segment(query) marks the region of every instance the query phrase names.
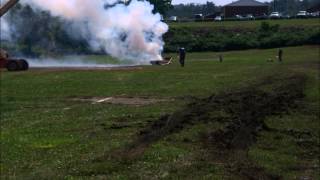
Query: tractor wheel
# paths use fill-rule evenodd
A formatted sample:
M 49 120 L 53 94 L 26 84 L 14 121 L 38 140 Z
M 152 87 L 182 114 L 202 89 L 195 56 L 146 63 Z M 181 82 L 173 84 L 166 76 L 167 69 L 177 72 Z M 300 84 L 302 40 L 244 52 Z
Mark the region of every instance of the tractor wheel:
M 22 59 L 21 61 L 22 63 L 22 69 L 20 70 L 28 70 L 29 69 L 29 65 L 27 61 Z
M 19 70 L 19 66 L 17 62 L 13 61 L 9 61 L 6 68 L 7 68 L 8 71 L 15 71 Z

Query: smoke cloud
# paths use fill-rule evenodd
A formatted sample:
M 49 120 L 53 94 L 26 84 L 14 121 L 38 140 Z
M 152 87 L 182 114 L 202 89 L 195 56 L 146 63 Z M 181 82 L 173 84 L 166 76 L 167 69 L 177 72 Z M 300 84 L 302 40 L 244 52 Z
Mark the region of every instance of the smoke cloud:
M 5 19 L 1 18 L 0 21 L 0 32 L 1 40 L 5 40 L 10 41 L 11 39 L 10 32 L 11 30 L 9 24 Z
M 137 64 L 125 64 L 127 63 L 119 64 L 112 64 L 100 63 L 93 60 L 89 58 L 85 58 L 77 56 L 78 57 L 68 57 L 60 58 L 59 60 L 50 58 L 41 59 L 28 59 L 29 66 L 35 68 L 103 68 L 122 67 L 133 66 Z
M 89 33 L 78 33 L 82 30 L 78 30 L 77 35 L 81 36 L 85 35 L 92 48 L 97 49 L 102 49 L 107 53 L 116 58 L 127 60 L 132 60 L 141 64 L 147 63 L 151 60 L 158 60 L 162 59 L 161 53 L 162 53 L 164 44 L 162 37 L 168 30 L 168 26 L 162 22 L 160 14 L 153 14 L 152 12 L 154 7 L 149 2 L 145 1 L 132 0 L 129 5 L 125 5 L 122 3 L 117 3 L 119 0 L 33 0 L 25 0 L 20 3 L 28 4 L 37 9 L 48 11 L 54 16 L 61 17 L 71 22 L 81 29 L 87 29 Z

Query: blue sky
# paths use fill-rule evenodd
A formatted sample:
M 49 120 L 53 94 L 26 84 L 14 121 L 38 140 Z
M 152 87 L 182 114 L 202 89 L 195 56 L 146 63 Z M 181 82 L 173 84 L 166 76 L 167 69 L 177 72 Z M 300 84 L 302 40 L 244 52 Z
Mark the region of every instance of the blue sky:
M 206 3 L 208 1 L 214 2 L 217 5 L 224 5 L 230 3 L 234 1 L 237 1 L 235 0 L 172 0 L 173 5 L 174 4 L 187 3 Z M 264 2 L 269 1 L 271 0 L 259 0 L 257 1 Z

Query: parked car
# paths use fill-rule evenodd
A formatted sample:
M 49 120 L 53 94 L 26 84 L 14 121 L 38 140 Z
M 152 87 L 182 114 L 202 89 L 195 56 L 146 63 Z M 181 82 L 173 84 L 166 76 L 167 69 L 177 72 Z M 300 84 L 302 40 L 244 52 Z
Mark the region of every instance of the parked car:
M 204 19 L 203 14 L 195 14 L 194 17 L 195 21 L 203 21 Z
M 214 19 L 214 21 L 222 21 L 222 17 L 220 16 L 216 16 Z
M 287 19 L 291 19 L 291 16 L 289 15 L 282 15 L 282 18 Z
M 299 11 L 296 16 L 298 18 L 306 18 L 310 15 L 306 12 L 308 11 Z
M 320 17 L 320 11 L 316 12 L 314 12 L 310 13 L 310 16 L 313 17 Z
M 268 19 L 270 17 L 268 15 L 264 13 L 263 15 L 257 16 L 256 15 L 255 19 L 260 20 L 264 19 Z
M 170 18 L 169 16 L 169 21 L 177 21 L 177 16 L 171 16 Z
M 281 18 L 281 14 L 278 12 L 272 12 L 269 16 L 270 19 L 280 19 Z
M 252 14 L 248 14 L 245 18 L 245 19 L 250 20 L 255 20 L 255 18 Z
M 236 15 L 235 18 L 238 20 L 243 20 L 244 18 L 244 17 L 240 15 Z

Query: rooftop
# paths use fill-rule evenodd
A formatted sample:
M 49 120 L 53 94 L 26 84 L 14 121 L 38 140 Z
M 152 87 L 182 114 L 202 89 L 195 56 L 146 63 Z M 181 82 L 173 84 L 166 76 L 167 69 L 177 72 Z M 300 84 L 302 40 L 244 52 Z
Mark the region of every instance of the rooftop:
M 240 0 L 226 5 L 227 6 L 267 6 L 266 4 L 253 0 Z

